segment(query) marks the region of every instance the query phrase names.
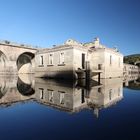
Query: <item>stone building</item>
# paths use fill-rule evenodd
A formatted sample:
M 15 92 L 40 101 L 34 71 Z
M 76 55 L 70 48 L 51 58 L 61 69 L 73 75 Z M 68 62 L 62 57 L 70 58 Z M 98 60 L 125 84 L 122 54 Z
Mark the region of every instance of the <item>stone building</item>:
M 80 43 L 76 41 L 71 39 L 67 40 L 63 45 L 54 46 L 51 48 L 40 49 L 32 46 L 23 44 L 19 44 L 8 41 L 0 41 L 0 75 L 16 75 L 28 73 L 33 74 L 37 77 L 63 78 L 72 79 L 94 79 L 94 80 L 98 78 L 99 83 L 100 79 L 121 77 L 131 75 L 132 73 L 139 74 L 140 70 L 138 66 L 126 64 L 123 64 L 123 55 L 115 48 L 109 48 L 101 44 L 99 38 L 95 38 L 94 41 L 86 43 Z M 138 63 L 140 62 L 135 62 Z
M 99 78 L 105 78 L 122 77 L 123 75 L 123 56 L 121 53 L 120 54 L 116 48 L 112 49 L 106 47 L 100 43 L 99 38 L 94 38 L 96 39 L 92 42 L 83 44 L 75 41 L 71 39 L 67 40 L 63 45 L 57 46 L 52 47 L 54 48 L 38 50 L 35 57 L 35 76 L 38 77 L 42 77 L 61 78 L 78 79 L 83 78 L 87 78 L 91 77 L 94 79 Z
M 41 50 L 36 53 L 35 61 L 36 63 L 35 70 L 36 68 L 35 73 L 36 77 L 43 77 L 68 78 L 70 79 L 73 78 L 77 79 L 78 75 L 76 74 L 79 72 L 83 72 L 85 69 L 85 62 L 89 61 L 88 60 L 88 49 L 87 49 L 81 45 L 77 44 L 73 44 L 73 45 L 66 43 L 66 44 L 59 46 L 53 47 L 55 48 Z
M 130 76 L 133 75 L 139 75 L 140 74 L 140 70 L 138 66 L 136 65 L 128 64 L 124 63 L 123 65 L 124 65 L 123 69 L 123 73 L 124 77 Z
M 130 81 L 133 81 L 138 79 L 139 77 L 140 79 L 140 68 L 136 65 L 128 64 L 124 63 L 123 74 L 123 75 L 125 86 L 128 86 Z

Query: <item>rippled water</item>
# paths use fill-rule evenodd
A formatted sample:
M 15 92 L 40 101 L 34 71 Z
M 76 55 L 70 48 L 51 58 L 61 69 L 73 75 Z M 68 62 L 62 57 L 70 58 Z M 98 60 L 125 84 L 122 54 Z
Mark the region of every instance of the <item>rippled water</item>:
M 125 79 L 111 79 L 101 80 L 101 84 L 99 85 L 94 81 L 87 86 L 83 81 L 77 81 L 73 83 L 64 81 L 56 81 L 50 80 L 36 79 L 31 76 L 27 76 L 16 77 L 12 77 L 4 76 L 0 78 L 0 140 L 8 140 L 10 139 L 15 140 L 24 139 L 45 140 L 43 139 L 51 140 L 84 139 L 84 140 L 117 139 L 140 139 L 139 130 L 140 132 L 140 81 L 135 78 L 124 80 Z

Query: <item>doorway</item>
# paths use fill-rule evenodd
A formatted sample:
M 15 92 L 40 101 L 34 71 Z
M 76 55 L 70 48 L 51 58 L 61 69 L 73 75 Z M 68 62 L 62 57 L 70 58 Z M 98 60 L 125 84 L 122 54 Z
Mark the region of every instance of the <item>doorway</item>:
M 85 69 L 85 54 L 82 53 L 82 69 Z

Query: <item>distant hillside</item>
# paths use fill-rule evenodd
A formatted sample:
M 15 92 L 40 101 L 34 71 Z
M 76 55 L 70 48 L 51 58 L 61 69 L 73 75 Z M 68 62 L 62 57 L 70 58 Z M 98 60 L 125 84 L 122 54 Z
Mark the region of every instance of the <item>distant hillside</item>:
M 135 62 L 140 61 L 140 54 L 132 54 L 134 55 L 129 55 L 124 57 L 124 63 L 130 64 L 134 64 Z M 139 65 L 140 67 L 140 64 Z

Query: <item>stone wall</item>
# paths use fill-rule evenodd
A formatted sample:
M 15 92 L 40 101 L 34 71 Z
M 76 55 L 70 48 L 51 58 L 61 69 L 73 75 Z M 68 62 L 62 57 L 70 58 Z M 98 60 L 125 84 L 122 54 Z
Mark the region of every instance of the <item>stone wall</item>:
M 48 52 L 42 53 L 37 53 L 35 59 L 36 63 L 35 72 L 36 77 L 45 77 L 62 78 L 67 78 L 71 79 L 76 78 L 75 71 L 76 70 L 82 66 L 81 63 L 81 56 L 82 52 L 86 53 L 84 52 L 86 51 L 78 51 L 78 50 L 71 46 L 72 47 L 66 48 L 64 47 L 60 48 L 56 48 L 46 51 Z M 64 62 L 62 63 L 60 63 L 60 56 L 62 52 L 64 55 Z M 50 54 L 52 54 L 53 58 L 53 61 L 51 65 L 49 61 L 49 59 Z M 40 58 L 41 60 L 43 56 L 43 64 L 40 64 Z
M 124 63 L 123 69 L 123 73 L 124 77 L 131 77 L 132 74 L 132 76 L 136 75 L 136 76 L 140 75 L 140 68 L 139 67 L 135 65 L 127 64 Z
M 110 78 L 123 77 L 123 58 L 122 54 L 121 54 L 118 52 L 114 52 L 114 50 L 109 50 L 105 48 L 99 48 L 101 49 L 97 49 L 92 52 L 90 58 L 90 68 L 93 73 L 97 71 L 97 72 L 101 72 L 101 78 Z M 97 78 L 96 74 L 94 74 L 93 77 L 93 79 L 96 79 Z
M 24 47 L 19 45 L 13 44 L 7 43 L 9 44 L 5 43 L 0 43 L 0 56 L 1 64 L 0 62 L 1 67 L 0 74 L 17 74 L 18 72 L 17 66 L 17 62 L 19 58 L 22 55 L 20 54 L 26 53 L 30 55 L 31 54 L 36 54 L 34 53 L 38 50 L 34 48 L 30 48 L 25 46 Z M 32 67 L 34 67 L 34 62 L 32 59 L 31 62 Z M 26 73 L 25 70 L 24 72 Z

